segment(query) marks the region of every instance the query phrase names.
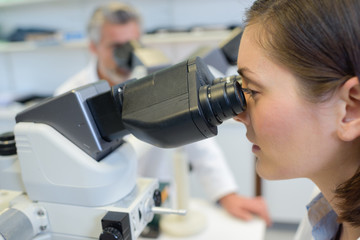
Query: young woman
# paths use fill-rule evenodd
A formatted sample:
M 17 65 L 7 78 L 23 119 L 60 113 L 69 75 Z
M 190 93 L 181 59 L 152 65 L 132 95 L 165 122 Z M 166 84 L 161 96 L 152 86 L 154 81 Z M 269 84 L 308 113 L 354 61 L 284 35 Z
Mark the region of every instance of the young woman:
M 360 85 L 360 0 L 257 0 L 248 12 L 245 30 L 240 45 L 238 57 L 238 66 L 247 100 L 248 109 L 235 118 L 247 126 L 247 138 L 254 144 L 252 149 L 257 158 L 256 171 L 265 179 L 284 179 L 305 177 L 311 179 L 322 192 L 308 205 L 309 221 L 313 227 L 312 234 L 315 239 L 324 240 L 334 239 L 349 240 L 357 239 L 360 235 Z

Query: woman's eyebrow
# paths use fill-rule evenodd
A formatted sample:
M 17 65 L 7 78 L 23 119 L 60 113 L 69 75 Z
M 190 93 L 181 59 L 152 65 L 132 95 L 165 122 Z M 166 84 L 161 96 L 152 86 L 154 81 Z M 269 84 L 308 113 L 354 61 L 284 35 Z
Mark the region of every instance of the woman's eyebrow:
M 239 68 L 237 71 L 242 78 L 249 84 L 250 84 L 250 83 L 259 87 L 261 87 L 261 84 L 256 81 L 252 80 L 252 78 L 248 76 L 247 72 L 251 73 L 252 74 L 256 74 L 249 69 L 250 68 L 244 67 L 243 68 Z
M 248 71 L 252 72 L 246 67 L 241 67 L 243 68 L 238 68 L 237 72 L 241 75 L 245 74 L 243 73 L 247 71 Z

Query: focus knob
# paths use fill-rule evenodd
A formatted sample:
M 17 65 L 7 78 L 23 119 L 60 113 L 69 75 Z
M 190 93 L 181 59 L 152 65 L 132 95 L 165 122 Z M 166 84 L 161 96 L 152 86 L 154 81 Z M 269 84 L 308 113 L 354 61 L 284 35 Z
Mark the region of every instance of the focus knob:
M 153 198 L 155 206 L 159 207 L 161 204 L 162 203 L 161 194 L 160 190 L 155 190 L 153 196 Z
M 123 237 L 120 231 L 117 229 L 113 227 L 108 227 L 104 229 L 99 238 L 99 240 L 123 240 Z
M 14 133 L 12 132 L 8 132 L 0 134 L 0 156 L 6 156 L 13 155 L 17 153 L 16 149 Z

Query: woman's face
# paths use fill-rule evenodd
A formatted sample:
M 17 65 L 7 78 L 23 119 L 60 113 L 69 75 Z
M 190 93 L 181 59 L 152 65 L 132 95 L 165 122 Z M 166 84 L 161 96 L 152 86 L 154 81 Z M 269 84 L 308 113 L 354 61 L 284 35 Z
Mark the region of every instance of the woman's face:
M 284 179 L 302 177 L 312 177 L 320 172 L 318 171 L 330 166 L 331 159 L 337 147 L 335 124 L 336 115 L 331 105 L 332 99 L 325 103 L 309 103 L 300 93 L 297 80 L 294 75 L 285 68 L 275 63 L 266 55 L 264 50 L 256 43 L 257 25 L 251 25 L 245 29 L 240 45 L 238 57 L 238 64 L 239 72 L 243 79 L 243 88 L 249 88 L 253 93 L 245 93 L 248 107 L 246 111 L 234 119 L 245 123 L 247 130 L 247 138 L 254 144 L 252 149 L 257 158 L 256 168 L 259 175 L 267 179 Z

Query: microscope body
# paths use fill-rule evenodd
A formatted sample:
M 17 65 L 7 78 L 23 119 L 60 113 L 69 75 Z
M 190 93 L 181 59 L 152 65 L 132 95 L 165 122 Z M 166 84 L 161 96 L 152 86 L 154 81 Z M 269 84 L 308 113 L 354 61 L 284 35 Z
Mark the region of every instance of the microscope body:
M 44 101 L 16 115 L 15 138 L 18 157 L 10 159 L 0 158 L 0 179 L 12 179 L 13 184 L 0 184 L 1 188 L 8 190 L 9 197 L 5 204 L 1 202 L 4 209 L 0 214 L 0 240 L 81 240 L 136 239 L 154 215 L 155 207 L 159 205 L 158 183 L 156 179 L 136 178 L 136 158 L 132 147 L 122 138 L 130 133 L 141 140 L 160 147 L 176 147 L 217 135 L 217 125 L 243 111 L 247 106 L 237 77 L 214 80 L 210 72 L 200 58 L 195 58 L 137 80 L 131 80 L 123 84 L 110 88 L 106 82 L 100 82 L 82 87 Z
M 137 163 L 134 151 L 130 145 L 123 141 L 117 142 L 110 147 L 104 142 L 98 142 L 98 149 L 112 148 L 101 160 L 97 161 L 52 126 L 46 123 L 40 123 L 35 120 L 31 122 L 17 122 L 14 130 L 16 141 L 17 157 L 0 158 L 0 165 L 4 165 L 0 172 L 1 188 L 9 190 L 6 194 L 13 197 L 4 202 L 2 208 L 9 207 L 21 213 L 26 213 L 28 230 L 26 236 L 19 236 L 14 230 L 4 236 L 6 240 L 19 239 L 80 240 L 100 239 L 101 234 L 119 234 L 125 239 L 136 239 L 152 217 L 151 207 L 154 206 L 153 196 L 158 186 L 157 179 L 150 179 L 136 178 Z M 101 92 L 101 89 L 110 90 L 106 83 L 102 82 L 68 94 L 76 96 L 71 104 L 80 106 L 84 111 L 77 112 L 67 118 L 83 119 L 77 115 L 87 116 L 86 99 Z M 20 222 L 18 218 L 12 220 L 6 219 L 7 223 L 0 224 L 0 230 L 10 228 Z M 109 227 L 106 222 L 111 225 L 122 225 L 116 227 L 120 233 L 105 233 Z M 115 223 L 106 219 L 107 214 L 115 215 L 119 221 Z M 94 127 L 92 132 L 97 140 L 99 135 Z M 74 121 L 76 125 L 81 128 L 81 122 Z M 47 114 L 43 113 L 41 117 L 45 120 Z M 84 146 L 89 148 L 86 142 L 82 142 Z M 48 115 L 56 115 L 53 111 Z

